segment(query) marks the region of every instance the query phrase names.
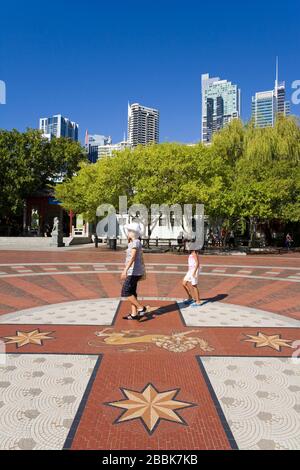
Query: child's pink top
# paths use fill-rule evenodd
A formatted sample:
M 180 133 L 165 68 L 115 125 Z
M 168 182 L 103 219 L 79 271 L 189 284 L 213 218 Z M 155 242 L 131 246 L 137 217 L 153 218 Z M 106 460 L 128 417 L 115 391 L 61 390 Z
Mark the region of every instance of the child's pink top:
M 196 265 L 196 261 L 193 255 L 191 254 L 190 253 L 188 260 L 189 271 L 190 269 L 191 271 L 195 269 Z M 198 259 L 199 261 L 199 258 Z

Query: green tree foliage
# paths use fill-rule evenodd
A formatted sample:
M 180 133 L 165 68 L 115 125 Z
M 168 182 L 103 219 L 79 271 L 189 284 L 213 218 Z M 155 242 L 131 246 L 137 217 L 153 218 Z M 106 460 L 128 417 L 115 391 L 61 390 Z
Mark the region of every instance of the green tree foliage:
M 66 139 L 54 139 L 50 142 L 42 137 L 40 131 L 30 129 L 23 133 L 13 130 L 12 131 L 0 130 L 0 218 L 8 223 L 12 218 L 21 213 L 24 200 L 33 193 L 50 185 L 54 185 L 55 180 L 70 177 L 79 169 L 79 163 L 87 157 L 79 143 Z
M 279 116 L 274 128 L 258 129 L 248 129 L 245 133 L 245 139 L 244 150 L 236 165 L 236 177 L 233 188 L 237 205 L 237 213 L 247 217 L 256 217 L 260 219 L 280 219 L 284 221 L 300 221 L 300 194 L 299 190 L 300 174 L 300 130 L 297 122 L 293 117 L 286 118 Z
M 199 144 L 192 146 L 170 143 L 166 143 L 116 152 L 113 157 L 102 158 L 95 164 L 84 164 L 76 176 L 57 186 L 55 195 L 62 201 L 65 208 L 84 213 L 89 220 L 94 220 L 98 205 L 105 203 L 113 204 L 117 209 L 119 195 L 127 195 L 129 204 L 142 202 L 148 207 L 152 204 L 205 203 L 205 212 L 212 217 L 221 217 L 225 220 L 239 220 L 240 225 L 254 217 L 260 219 L 281 219 L 287 221 L 300 221 L 300 132 L 298 123 L 293 117 L 285 118 L 279 116 L 274 128 L 256 129 L 251 123 L 245 126 L 239 120 L 235 120 L 214 136 L 212 145 L 206 146 Z

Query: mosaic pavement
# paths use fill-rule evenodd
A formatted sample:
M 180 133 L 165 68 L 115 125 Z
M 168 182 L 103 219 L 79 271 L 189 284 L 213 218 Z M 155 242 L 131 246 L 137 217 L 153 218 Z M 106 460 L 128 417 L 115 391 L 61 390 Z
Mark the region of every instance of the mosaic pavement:
M 29 354 L 9 354 L 5 365 L 0 366 L 1 379 L 0 384 L 0 448 L 10 450 L 17 449 L 26 450 L 61 449 L 65 442 L 75 417 L 82 398 L 97 361 L 97 357 L 53 354 L 49 355 Z
M 161 448 L 295 449 L 300 447 L 300 364 L 292 360 L 293 344 L 300 336 L 299 321 L 264 311 L 217 302 L 205 304 L 198 309 L 178 307 L 182 304 L 164 299 L 146 301 L 153 304 L 154 311 L 139 322 L 126 322 L 123 318 L 128 306 L 116 299 L 100 299 L 86 301 L 68 302 L 1 315 L 1 336 L 8 353 L 5 364 L 0 365 L 0 449 L 120 448 L 144 448 L 150 445 L 155 448 Z
M 23 324 L 51 324 L 106 325 L 111 325 L 119 303 L 119 299 L 98 299 L 94 300 L 76 301 L 22 310 L 14 313 L 6 314 L 0 316 L 0 323 Z M 211 327 L 215 326 L 262 327 L 300 327 L 300 321 L 262 310 L 227 303 L 203 301 L 203 304 L 199 310 L 195 310 L 195 308 L 183 306 L 180 300 L 178 302 L 182 315 L 187 326 L 202 326 Z M 144 297 L 145 301 L 146 300 L 151 302 L 152 298 Z
M 185 321 L 188 326 L 203 326 L 212 327 L 216 326 L 259 327 L 300 327 L 300 321 L 280 315 L 258 309 L 251 308 L 243 306 L 239 306 L 232 304 L 218 302 L 212 303 L 204 301 L 200 311 L 196 311 L 193 307 L 181 308 L 181 312 Z
M 180 285 L 184 263 L 172 265 L 173 258 L 166 256 L 165 270 L 161 269 L 162 259 L 152 258 L 147 281 L 140 284 L 140 290 L 144 303 L 152 306 L 151 312 L 139 322 L 122 319 L 128 312 L 127 302 L 120 301 L 119 258 L 109 265 L 86 254 L 78 255 L 73 251 L 73 263 L 62 253 L 60 263 L 56 259 L 47 265 L 47 254 L 35 255 L 44 262 L 30 263 L 30 254 L 18 254 L 17 265 L 2 262 L 0 285 L 0 449 L 279 449 L 300 449 L 300 358 L 300 292 L 297 284 L 300 271 L 298 260 L 288 260 L 280 267 L 277 259 L 271 262 L 248 259 L 244 266 L 239 258 L 234 266 L 232 259 L 221 263 L 209 262 L 203 267 L 200 285 L 203 302 L 200 308 L 183 307 L 181 300 L 183 293 Z
M 207 358 L 202 359 L 206 373 L 224 413 L 239 448 L 253 450 L 300 449 L 300 364 L 294 364 L 287 358 L 241 358 L 237 357 L 219 358 Z
M 99 299 L 97 300 L 89 300 L 69 302 L 23 310 L 16 312 L 0 316 L 0 323 L 23 324 L 61 324 L 66 325 L 70 324 L 85 325 L 111 325 L 114 316 L 120 299 Z

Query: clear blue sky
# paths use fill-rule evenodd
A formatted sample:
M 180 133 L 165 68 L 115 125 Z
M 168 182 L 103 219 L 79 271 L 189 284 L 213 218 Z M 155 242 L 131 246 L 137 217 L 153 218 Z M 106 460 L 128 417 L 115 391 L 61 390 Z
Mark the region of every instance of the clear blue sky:
M 275 72 L 275 55 L 279 56 L 280 78 L 286 80 L 288 97 L 291 93 L 291 81 L 300 78 L 299 55 L 300 45 L 299 2 L 287 0 L 279 5 L 270 1 L 254 0 L 250 2 L 233 1 L 169 0 L 116 0 L 72 0 L 52 0 L 47 2 L 30 1 L 2 2 L 0 9 L 0 78 L 7 83 L 7 105 L 0 105 L 0 128 L 23 130 L 27 127 L 37 127 L 39 117 L 60 113 L 79 123 L 81 141 L 86 128 L 92 133 L 111 135 L 114 142 L 122 139 L 127 123 L 127 101 L 136 102 L 159 108 L 161 114 L 160 135 L 161 140 L 192 142 L 200 139 L 200 75 L 206 72 L 237 83 L 242 91 L 242 118 L 249 119 L 251 96 L 254 92 L 273 88 Z M 300 114 L 300 105 L 292 107 L 294 114 Z

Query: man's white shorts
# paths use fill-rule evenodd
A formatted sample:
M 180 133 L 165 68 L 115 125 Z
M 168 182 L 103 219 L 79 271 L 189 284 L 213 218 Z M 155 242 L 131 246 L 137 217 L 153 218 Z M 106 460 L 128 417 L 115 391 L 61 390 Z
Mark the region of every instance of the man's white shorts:
M 194 286 L 196 286 L 198 283 L 198 276 L 193 276 L 193 272 L 189 271 L 185 274 L 184 281 L 189 282 Z

